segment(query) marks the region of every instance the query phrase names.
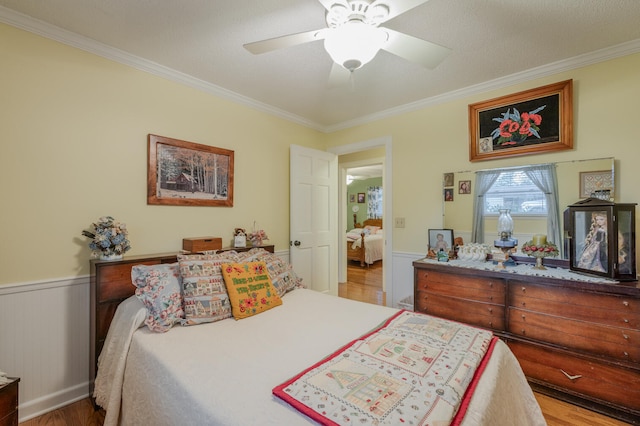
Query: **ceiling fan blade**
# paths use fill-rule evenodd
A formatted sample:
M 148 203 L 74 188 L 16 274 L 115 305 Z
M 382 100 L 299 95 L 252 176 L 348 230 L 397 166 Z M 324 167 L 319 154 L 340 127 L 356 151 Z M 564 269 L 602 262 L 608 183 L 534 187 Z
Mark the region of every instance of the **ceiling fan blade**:
M 369 7 L 370 9 L 380 4 L 385 6 L 389 9 L 389 13 L 384 20 L 379 22 L 380 23 L 385 22 L 407 11 L 427 2 L 429 0 L 375 0 Z
M 385 28 L 382 29 L 389 34 L 389 39 L 382 48 L 387 51 L 411 62 L 417 63 L 427 68 L 432 69 L 438 65 L 451 53 L 451 49 L 399 32 Z
M 329 11 L 333 5 L 338 4 L 344 5 L 348 10 L 349 8 L 348 1 L 344 0 L 318 0 L 323 6 L 327 11 Z
M 338 64 L 333 61 L 331 72 L 329 78 L 328 84 L 328 88 L 336 88 L 345 86 L 351 82 L 352 77 L 352 73 Z
M 324 39 L 326 35 L 326 28 L 324 29 L 316 30 L 293 34 L 245 44 L 243 45 L 245 49 L 254 54 L 261 54 L 279 49 Z

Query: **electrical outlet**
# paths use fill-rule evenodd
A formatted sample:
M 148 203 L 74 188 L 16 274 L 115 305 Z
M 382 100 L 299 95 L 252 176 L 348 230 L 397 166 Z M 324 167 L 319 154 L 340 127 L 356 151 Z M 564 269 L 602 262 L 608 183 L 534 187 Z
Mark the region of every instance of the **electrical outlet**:
M 397 217 L 396 219 L 395 217 L 395 227 L 398 228 L 404 228 L 405 226 L 405 218 L 401 217 Z

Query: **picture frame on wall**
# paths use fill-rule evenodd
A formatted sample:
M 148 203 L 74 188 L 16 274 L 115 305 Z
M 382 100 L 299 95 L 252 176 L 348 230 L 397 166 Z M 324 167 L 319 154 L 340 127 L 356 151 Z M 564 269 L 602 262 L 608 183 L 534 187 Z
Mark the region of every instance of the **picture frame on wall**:
M 357 202 L 360 203 L 365 203 L 365 193 L 357 193 Z
M 443 186 L 448 187 L 450 187 L 454 185 L 454 173 L 444 173 L 443 176 Z
M 470 161 L 478 161 L 558 151 L 573 148 L 573 88 L 572 79 L 469 105 L 470 152 Z
M 196 143 L 156 135 L 148 134 L 148 157 L 147 204 L 187 206 L 233 206 L 234 186 L 234 151 Z
M 349 197 L 349 203 L 355 203 L 356 201 L 356 195 L 354 194 L 350 194 Z
M 471 194 L 471 181 L 469 180 L 460 180 L 458 186 L 458 193 L 461 194 Z
M 444 192 L 444 201 L 446 202 L 450 202 L 454 200 L 454 197 L 453 188 L 445 188 L 443 192 Z

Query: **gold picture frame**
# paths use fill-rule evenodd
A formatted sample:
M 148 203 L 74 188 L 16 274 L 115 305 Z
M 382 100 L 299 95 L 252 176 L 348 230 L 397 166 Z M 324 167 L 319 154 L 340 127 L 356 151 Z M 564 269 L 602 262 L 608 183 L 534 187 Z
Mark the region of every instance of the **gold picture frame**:
M 469 125 L 470 139 L 469 158 L 471 162 L 564 150 L 573 148 L 573 88 L 572 79 L 469 105 Z

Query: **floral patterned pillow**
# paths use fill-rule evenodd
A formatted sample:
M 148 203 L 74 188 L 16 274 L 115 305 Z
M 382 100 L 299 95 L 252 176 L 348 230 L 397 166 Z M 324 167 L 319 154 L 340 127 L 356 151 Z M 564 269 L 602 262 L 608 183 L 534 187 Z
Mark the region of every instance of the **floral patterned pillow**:
M 303 287 L 302 280 L 294 271 L 292 265 L 288 263 L 275 254 L 269 252 L 262 248 L 254 248 L 247 252 L 243 253 L 238 253 L 237 260 L 244 262 L 251 262 L 260 261 L 265 262 L 268 274 L 279 296 L 282 297 L 288 292 L 294 289 Z
M 172 264 L 140 265 L 133 266 L 131 271 L 132 283 L 137 287 L 135 293 L 139 300 L 146 306 L 148 314 L 145 323 L 149 329 L 155 332 L 166 332 L 177 322 L 181 321 L 184 317 L 179 270 L 177 262 Z
M 263 262 L 244 262 L 242 263 L 233 263 L 223 264 L 221 268 L 228 295 L 231 303 L 232 312 L 235 319 L 240 319 L 255 315 L 275 307 L 281 305 L 282 301 L 275 290 L 268 273 L 266 264 Z

